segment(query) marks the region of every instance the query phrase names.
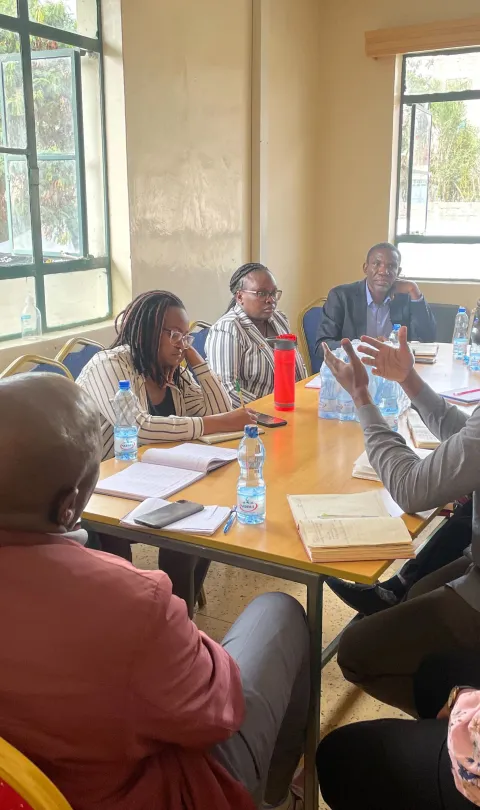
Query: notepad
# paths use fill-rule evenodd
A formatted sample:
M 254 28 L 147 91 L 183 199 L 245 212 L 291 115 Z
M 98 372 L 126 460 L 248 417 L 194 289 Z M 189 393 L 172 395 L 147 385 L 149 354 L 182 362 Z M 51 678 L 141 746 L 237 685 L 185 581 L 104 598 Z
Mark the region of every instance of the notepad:
M 441 441 L 434 436 L 424 423 L 419 414 L 411 408 L 407 414 L 407 423 L 415 448 L 428 449 L 434 449 L 440 445 Z
M 236 459 L 238 451 L 227 448 L 213 448 L 189 443 L 172 448 L 149 448 L 143 455 L 140 461 L 113 475 L 98 482 L 95 492 L 114 496 L 142 500 L 151 497 L 166 498 L 187 487 L 204 477 L 207 473 Z
M 210 445 L 236 440 L 241 440 L 244 436 L 244 431 L 235 431 L 233 432 L 208 434 L 201 437 L 198 440 L 205 444 Z M 265 433 L 264 429 L 258 426 L 258 433 L 260 434 Z
M 202 511 L 162 527 L 162 530 L 169 531 L 182 532 L 199 535 L 212 536 L 227 519 L 231 511 L 229 507 L 219 506 L 206 506 Z M 148 498 L 134 509 L 120 521 L 120 525 L 133 526 L 137 529 L 143 528 L 147 531 L 152 531 L 147 527 L 143 527 L 135 522 L 135 518 L 137 518 L 163 506 L 167 505 L 169 501 L 159 498 Z
M 441 393 L 441 396 L 454 402 L 466 405 L 473 405 L 480 402 L 480 387 L 476 386 L 469 386 L 467 385 L 462 388 L 458 388 Z
M 416 362 L 421 363 L 432 364 L 436 362 L 439 347 L 439 343 L 432 343 L 410 342 L 410 347 L 413 352 Z
M 387 559 L 406 559 L 414 557 L 414 548 L 408 531 L 401 517 L 391 517 L 381 489 L 353 495 L 307 495 L 287 496 L 294 520 L 306 552 L 312 562 L 333 562 Z

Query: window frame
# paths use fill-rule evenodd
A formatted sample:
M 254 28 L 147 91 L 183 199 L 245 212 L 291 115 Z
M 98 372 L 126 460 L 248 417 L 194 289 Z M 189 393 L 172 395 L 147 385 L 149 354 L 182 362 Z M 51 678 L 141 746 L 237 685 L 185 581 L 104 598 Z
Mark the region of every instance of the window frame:
M 397 172 L 395 222 L 395 233 L 394 244 L 401 250 L 402 244 L 480 244 L 480 229 L 477 236 L 448 236 L 402 233 L 398 233 L 398 226 L 400 206 L 401 181 L 402 137 L 404 118 L 404 107 L 410 105 L 412 109 L 409 150 L 409 161 L 407 177 L 406 226 L 407 231 L 410 225 L 410 218 L 413 168 L 412 157 L 414 145 L 413 131 L 415 120 L 415 104 L 420 105 L 427 103 L 438 102 L 480 100 L 480 89 L 434 93 L 410 94 L 406 93 L 406 82 L 407 60 L 411 57 L 421 57 L 476 53 L 480 53 L 480 47 L 469 47 L 407 53 L 402 56 L 401 87 L 398 136 Z M 432 277 L 427 278 L 421 277 L 420 282 L 454 282 L 479 284 L 478 279 L 462 278 L 449 279 Z
M 112 301 L 110 227 L 108 209 L 107 163 L 105 114 L 105 84 L 100 0 L 96 0 L 97 34 L 94 38 L 34 21 L 29 18 L 28 0 L 17 0 L 17 17 L 0 14 L 0 28 L 17 33 L 20 40 L 20 59 L 22 67 L 26 136 L 26 148 L 16 148 L 0 145 L 0 155 L 26 159 L 28 178 L 32 248 L 31 261 L 6 268 L 0 264 L 0 294 L 3 280 L 34 278 L 36 304 L 42 315 L 42 331 L 46 334 L 108 320 L 112 317 Z M 37 52 L 31 50 L 30 36 L 69 45 L 74 49 L 72 59 L 72 103 L 74 110 L 77 190 L 79 230 L 79 245 L 83 256 L 62 261 L 52 261 L 48 254 L 44 255 L 42 242 L 39 182 L 39 162 L 46 159 L 55 160 L 55 153 L 41 153 L 37 152 L 32 70 L 32 60 Z M 97 53 L 99 58 L 100 120 L 101 128 L 103 199 L 105 242 L 105 254 L 97 257 L 89 256 L 83 118 L 83 109 L 80 62 L 80 51 Z M 106 273 L 108 309 L 104 317 L 69 323 L 63 326 L 47 326 L 44 278 L 49 275 L 78 272 L 102 268 Z M 0 342 L 17 338 L 21 335 L 20 330 L 13 334 L 0 336 Z M 59 53 L 52 51 L 52 58 Z

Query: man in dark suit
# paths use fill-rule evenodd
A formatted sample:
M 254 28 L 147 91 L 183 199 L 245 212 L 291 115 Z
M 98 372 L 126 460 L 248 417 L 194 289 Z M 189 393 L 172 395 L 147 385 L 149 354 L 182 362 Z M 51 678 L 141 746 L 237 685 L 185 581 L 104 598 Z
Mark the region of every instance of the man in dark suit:
M 417 284 L 413 282 L 399 278 L 401 271 L 401 254 L 394 245 L 384 242 L 373 246 L 369 251 L 362 269 L 367 279 L 338 286 L 332 289 L 323 308 L 322 318 L 318 329 L 315 352 L 323 360 L 322 342 L 326 342 L 331 350 L 338 348 L 342 338 L 357 339 L 364 335 L 381 339 L 388 338 L 394 323 L 407 326 L 409 339 L 427 342 L 435 341 L 436 329 L 435 320 Z

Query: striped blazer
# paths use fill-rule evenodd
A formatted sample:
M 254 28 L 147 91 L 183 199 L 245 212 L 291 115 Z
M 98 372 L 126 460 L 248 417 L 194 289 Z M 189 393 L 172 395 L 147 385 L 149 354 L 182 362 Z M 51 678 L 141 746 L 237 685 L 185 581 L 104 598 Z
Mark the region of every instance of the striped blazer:
M 240 401 L 239 396 L 235 389 L 235 380 L 239 379 L 244 401 L 247 403 L 272 393 L 274 385 L 274 353 L 272 348 L 238 304 L 217 321 L 210 329 L 206 342 L 206 354 L 211 367 L 221 379 L 232 401 L 234 407 L 239 407 Z M 283 313 L 275 311 L 268 322 L 276 334 L 290 333 L 289 321 Z M 301 354 L 297 348 L 296 355 L 296 381 L 303 379 L 308 375 Z
M 176 416 L 167 417 L 150 415 L 149 406 L 144 377 L 135 370 L 128 345 L 98 352 L 87 364 L 77 380 L 78 384 L 87 391 L 95 401 L 101 413 L 101 425 L 103 441 L 103 460 L 110 458 L 114 453 L 113 427 L 115 420 L 112 401 L 118 390 L 119 380 L 130 380 L 131 389 L 139 401 L 139 412 L 137 418 L 139 444 L 168 441 L 181 441 L 197 439 L 203 434 L 203 416 L 218 414 L 232 410 L 232 404 L 223 386 L 206 363 L 196 366 L 194 370 L 198 383 L 194 379 L 191 373 L 186 369 L 182 370 L 181 388 L 171 387 Z

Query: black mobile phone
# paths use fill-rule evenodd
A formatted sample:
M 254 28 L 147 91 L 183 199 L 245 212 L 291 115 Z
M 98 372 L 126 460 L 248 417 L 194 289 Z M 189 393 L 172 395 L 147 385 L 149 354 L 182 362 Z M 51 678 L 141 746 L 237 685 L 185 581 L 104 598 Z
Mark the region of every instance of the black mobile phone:
M 287 425 L 287 421 L 283 419 L 273 416 L 261 413 L 256 412 L 257 420 L 258 424 L 264 427 L 273 428 Z
M 153 510 L 137 518 L 133 518 L 135 523 L 152 528 L 162 528 L 170 524 L 204 510 L 204 506 L 196 503 L 185 500 L 180 500 Z

